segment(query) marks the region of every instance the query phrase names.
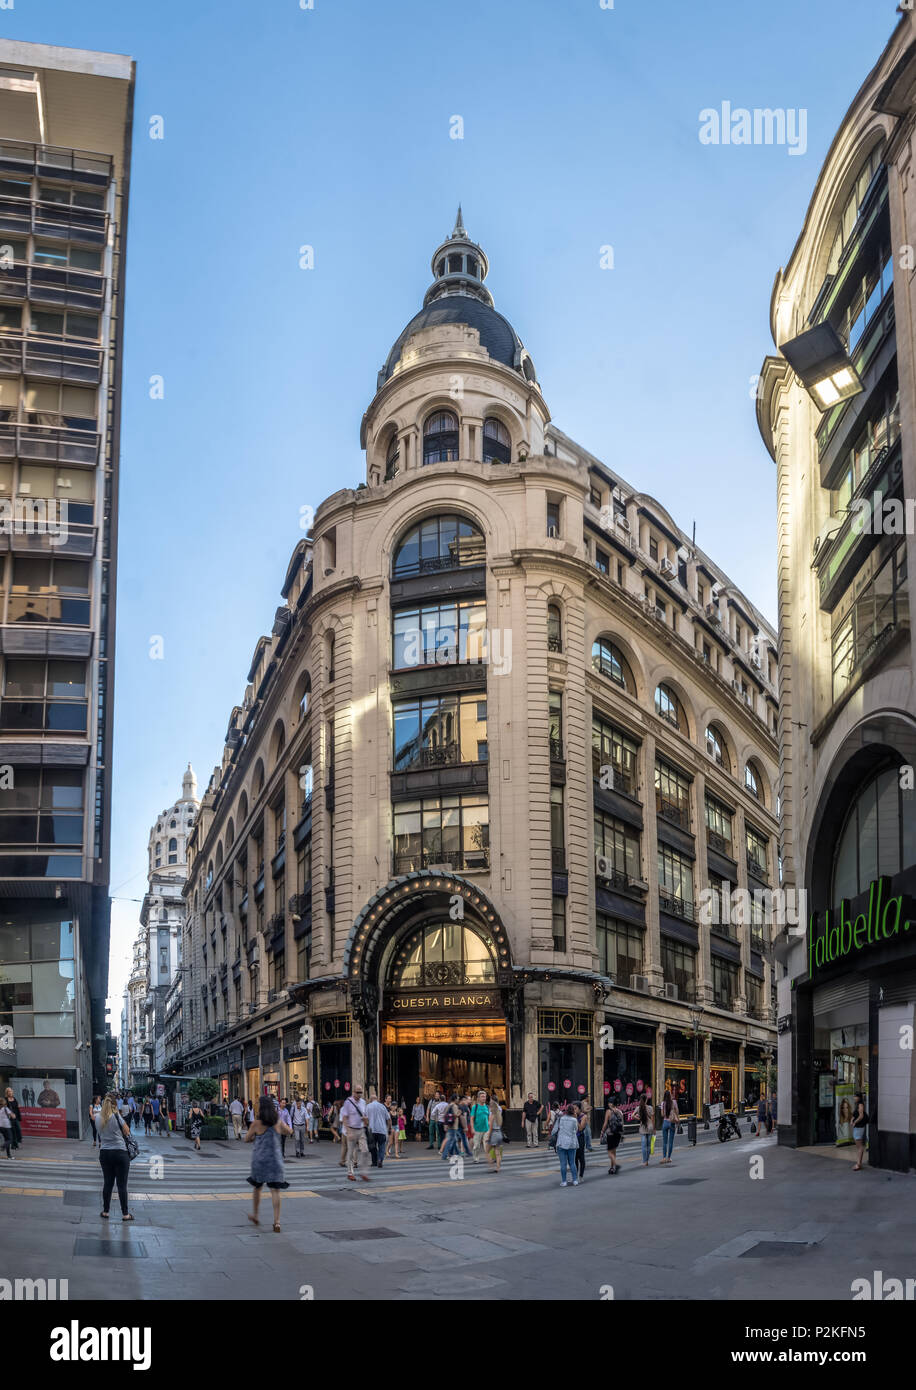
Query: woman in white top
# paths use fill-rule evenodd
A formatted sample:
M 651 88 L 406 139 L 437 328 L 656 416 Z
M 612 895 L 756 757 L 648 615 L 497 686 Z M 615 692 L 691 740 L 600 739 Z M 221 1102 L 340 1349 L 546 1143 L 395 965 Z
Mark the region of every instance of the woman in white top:
M 93 1147 L 100 1143 L 99 1125 L 101 1120 L 102 1104 L 101 1097 L 97 1095 L 94 1097 L 89 1109 L 89 1118 L 93 1136 Z
M 560 1163 L 561 1185 L 579 1185 L 579 1180 L 576 1174 L 576 1154 L 578 1150 L 578 1142 L 579 1118 L 573 1106 L 565 1112 L 557 1112 L 551 1128 L 551 1138 L 556 1135 L 556 1148 Z

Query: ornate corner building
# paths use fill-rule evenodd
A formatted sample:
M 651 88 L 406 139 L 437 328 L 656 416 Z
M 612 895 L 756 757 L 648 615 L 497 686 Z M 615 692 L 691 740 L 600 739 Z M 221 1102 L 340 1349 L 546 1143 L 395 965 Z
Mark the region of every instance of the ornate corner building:
M 222 763 L 210 778 L 191 839 L 184 954 L 183 1066 L 228 1081 L 231 1093 L 341 1096 L 356 1081 L 405 1097 L 484 1084 L 517 1108 L 528 1090 L 555 1096 L 617 1092 L 627 1104 L 674 1085 L 687 1112 L 720 1091 L 733 1103 L 757 1094 L 756 1070 L 775 1043 L 767 890 L 777 886 L 776 638 L 757 611 L 650 495 L 639 492 L 553 426 L 532 359 L 487 290 L 488 259 L 464 228 L 460 213 L 453 232 L 435 252 L 423 307 L 394 342 L 361 425 L 367 480 L 329 496 L 317 510 L 312 536 L 294 550 L 271 633 L 256 644 L 243 703 L 231 713 Z
M 808 896 L 798 929 L 780 933 L 776 949 L 788 972 L 779 986 L 779 1139 L 793 1144 L 850 1143 L 853 1095 L 862 1092 L 870 1115 L 870 1162 L 903 1170 L 916 1165 L 916 1063 L 911 1040 L 916 1016 L 916 798 L 916 677 L 910 619 L 916 563 L 916 391 L 914 270 L 916 257 L 916 15 L 907 12 L 852 103 L 830 147 L 793 254 L 776 279 L 771 300 L 771 332 L 781 354 L 765 359 L 758 402 L 758 424 L 777 467 L 780 652 L 780 766 L 785 883 Z

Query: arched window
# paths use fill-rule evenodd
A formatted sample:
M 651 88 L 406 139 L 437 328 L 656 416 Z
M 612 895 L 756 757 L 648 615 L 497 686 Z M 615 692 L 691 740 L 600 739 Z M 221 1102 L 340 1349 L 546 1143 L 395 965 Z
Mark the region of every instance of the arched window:
M 706 729 L 705 733 L 706 751 L 715 762 L 729 771 L 731 770 L 726 742 L 718 727 L 714 724 L 710 724 Z
M 656 688 L 655 697 L 655 708 L 657 714 L 682 732 L 687 732 L 687 724 L 683 709 L 677 695 L 668 685 L 662 683 Z
M 168 921 L 168 911 L 164 907 L 159 910 L 159 918 L 160 922 L 167 923 Z
M 432 414 L 427 420 L 424 427 L 423 460 L 424 465 L 445 461 L 456 461 L 458 457 L 458 417 L 453 413 L 446 410 Z
M 178 848 L 177 839 L 173 837 L 169 839 L 168 846 L 168 864 L 176 864 L 178 861 L 178 857 L 177 852 Z
M 851 899 L 868 890 L 871 883 L 883 875 L 894 876 L 905 866 L 916 861 L 916 816 L 905 815 L 899 768 L 893 767 L 871 775 L 858 792 L 849 810 L 839 839 L 834 862 L 831 903 L 837 906 L 845 899 Z
M 310 676 L 306 673 L 304 679 L 304 683 L 301 696 L 298 702 L 298 717 L 300 721 L 307 716 L 309 707 L 311 692 L 311 687 Z
M 300 784 L 303 794 L 303 809 L 311 802 L 313 792 L 313 781 L 314 779 L 313 768 L 311 764 L 303 764 L 300 768 Z
M 607 637 L 602 637 L 593 643 L 591 656 L 593 669 L 631 693 L 635 693 L 635 682 L 626 659 L 615 645 Z
M 426 923 L 413 932 L 399 947 L 389 970 L 390 987 L 397 988 L 460 986 L 493 983 L 496 979 L 496 950 L 491 937 L 460 922 L 444 921 L 436 923 Z
M 549 604 L 547 611 L 547 628 L 548 650 L 556 652 L 562 652 L 562 636 L 561 613 L 559 607 L 554 604 Z
M 758 776 L 756 768 L 750 762 L 745 765 L 745 771 L 744 780 L 746 790 L 756 799 L 762 802 L 763 798 L 761 794 L 760 780 Z
M 489 417 L 484 421 L 483 436 L 483 461 L 494 463 L 509 463 L 511 459 L 511 440 L 508 429 L 497 417 Z
M 395 477 L 398 472 L 399 444 L 397 434 L 393 433 L 387 449 L 386 458 L 385 481 L 390 480 Z
M 448 514 L 427 518 L 410 529 L 396 547 L 392 569 L 392 578 L 399 578 L 480 564 L 485 561 L 485 543 L 482 534 L 472 523 L 457 515 Z

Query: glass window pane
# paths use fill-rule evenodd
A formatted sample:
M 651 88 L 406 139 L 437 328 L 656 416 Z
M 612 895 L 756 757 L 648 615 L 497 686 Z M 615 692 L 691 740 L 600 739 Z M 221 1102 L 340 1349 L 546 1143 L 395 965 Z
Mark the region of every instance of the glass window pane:
M 58 962 L 32 965 L 33 1009 L 49 1013 L 74 1008 L 73 961 L 60 961 Z

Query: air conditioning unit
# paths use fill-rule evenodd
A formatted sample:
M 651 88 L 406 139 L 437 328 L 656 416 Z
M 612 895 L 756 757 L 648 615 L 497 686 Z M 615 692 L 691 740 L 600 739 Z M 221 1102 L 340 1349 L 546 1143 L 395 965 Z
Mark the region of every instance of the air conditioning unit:
M 666 999 L 677 1000 L 679 996 L 678 987 L 675 983 L 666 982 L 664 986 L 664 996 Z
M 648 892 L 649 886 L 648 882 L 644 880 L 630 879 L 628 881 L 628 885 L 631 889 Z
M 549 538 L 558 538 L 559 534 L 558 528 L 552 525 L 547 528 L 547 534 Z
M 615 517 L 616 524 L 624 531 L 629 532 L 631 528 L 629 522 L 625 516 L 618 514 Z
M 636 991 L 648 993 L 649 987 L 649 977 L 642 975 L 631 975 L 630 980 L 630 988 Z
M 705 606 L 706 615 L 713 624 L 718 625 L 722 622 L 718 604 L 714 603 L 707 603 Z
M 667 557 L 663 557 L 660 563 L 660 570 L 662 574 L 673 576 L 675 573 L 675 567 Z
M 614 871 L 613 862 L 610 858 L 596 853 L 596 872 L 597 876 L 609 879 L 613 876 Z
M 255 945 L 252 950 L 249 960 L 249 965 L 253 966 L 259 964 L 259 946 Z

